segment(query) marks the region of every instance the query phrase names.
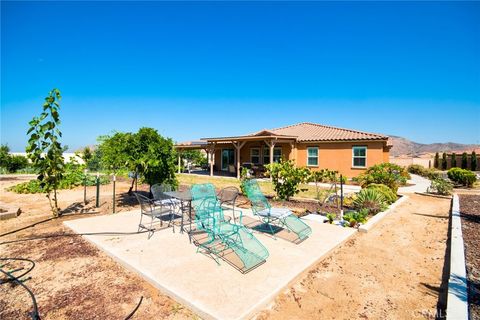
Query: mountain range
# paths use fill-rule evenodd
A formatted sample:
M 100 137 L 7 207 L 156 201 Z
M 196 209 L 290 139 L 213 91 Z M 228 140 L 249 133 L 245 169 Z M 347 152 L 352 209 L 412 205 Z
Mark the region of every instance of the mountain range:
M 464 152 L 471 153 L 474 149 L 478 155 L 480 151 L 480 145 L 476 144 L 465 144 L 449 142 L 442 143 L 438 143 L 424 144 L 415 142 L 402 137 L 396 136 L 389 136 L 392 140 L 393 146 L 390 151 L 390 155 L 396 157 L 405 155 L 412 156 L 419 156 L 423 154 L 429 154 L 438 152 L 440 153 L 444 152 L 451 153 L 451 152 L 462 153 Z

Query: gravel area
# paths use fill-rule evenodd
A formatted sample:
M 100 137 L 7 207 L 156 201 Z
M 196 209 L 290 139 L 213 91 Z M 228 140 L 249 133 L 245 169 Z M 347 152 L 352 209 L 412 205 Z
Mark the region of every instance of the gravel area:
M 480 319 L 480 230 L 480 195 L 460 195 L 460 208 L 462 220 L 462 230 L 465 247 L 467 276 L 469 296 L 469 309 L 470 319 Z

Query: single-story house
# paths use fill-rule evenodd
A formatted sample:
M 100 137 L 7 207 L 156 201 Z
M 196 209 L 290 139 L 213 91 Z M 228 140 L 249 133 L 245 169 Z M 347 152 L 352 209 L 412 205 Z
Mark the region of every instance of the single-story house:
M 213 175 L 214 171 L 225 171 L 233 173 L 240 177 L 240 167 L 247 163 L 254 166 L 260 166 L 280 159 L 291 160 L 299 167 L 307 167 L 313 170 L 327 169 L 336 170 L 348 177 L 353 177 L 363 172 L 367 167 L 384 162 L 389 162 L 389 152 L 391 145 L 388 136 L 374 133 L 370 133 L 306 122 L 274 129 L 265 129 L 257 132 L 239 136 L 203 138 L 199 141 L 176 144 L 176 148 L 180 151 L 190 149 L 202 149 L 206 151 L 210 166 L 210 175 Z

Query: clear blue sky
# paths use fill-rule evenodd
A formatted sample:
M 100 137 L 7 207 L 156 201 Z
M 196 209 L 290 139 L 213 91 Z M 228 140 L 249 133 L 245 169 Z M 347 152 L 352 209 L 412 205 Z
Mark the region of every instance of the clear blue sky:
M 480 2 L 414 2 L 401 3 L 381 2 L 231 3 L 93 2 L 1 2 L 1 143 L 7 143 L 15 151 L 24 151 L 28 121 L 40 112 L 44 96 L 55 86 L 63 93 L 61 117 L 65 143 L 72 149 L 95 143 L 96 137 L 114 131 L 134 131 L 143 126 L 155 127 L 161 134 L 179 141 L 215 136 L 241 134 L 306 121 L 402 136 L 420 142 L 447 142 L 480 143 Z

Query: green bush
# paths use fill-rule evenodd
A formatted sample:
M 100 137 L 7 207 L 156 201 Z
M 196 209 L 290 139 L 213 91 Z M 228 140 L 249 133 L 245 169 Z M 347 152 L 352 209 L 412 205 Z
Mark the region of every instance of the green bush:
M 416 164 L 412 164 L 407 167 L 407 171 L 411 174 L 417 174 L 415 175 L 425 176 L 426 174 L 427 169 L 424 167 L 420 165 Z
M 386 185 L 380 184 L 371 184 L 366 188 L 376 190 L 381 193 L 384 197 L 387 203 L 390 204 L 394 203 L 397 199 L 397 195 L 388 187 Z
M 1 145 L 0 148 L 0 167 L 4 168 L 5 173 L 14 173 L 20 170 L 27 168 L 29 165 L 27 158 L 23 156 L 19 155 L 11 155 L 9 154 L 10 148 L 6 145 Z
M 85 176 L 80 166 L 70 165 L 72 164 L 66 164 L 67 168 L 65 174 L 62 178 L 59 183 L 59 189 L 70 189 L 84 184 Z M 11 191 L 18 193 L 41 193 L 45 192 L 41 185 L 39 180 L 33 180 L 15 185 L 6 190 Z M 85 182 L 87 186 L 92 186 L 96 185 L 96 176 L 87 174 Z M 103 174 L 100 178 L 100 184 L 103 185 L 110 183 L 110 180 L 108 176 L 103 176 Z
M 414 164 L 407 166 L 407 171 L 412 174 L 416 174 L 429 179 L 432 180 L 439 178 L 440 178 L 440 173 L 436 170 L 433 168 L 428 168 L 428 169 L 420 165 Z
M 450 195 L 452 192 L 453 188 L 452 184 L 448 181 L 442 178 L 440 178 L 432 180 L 431 185 L 428 191 L 428 192 L 433 193 L 435 193 L 441 195 Z
M 349 225 L 352 227 L 356 226 L 359 223 L 364 223 L 367 221 L 367 217 L 369 212 L 367 209 L 362 209 L 358 211 L 350 211 L 346 213 L 343 217 L 345 221 L 349 222 Z
M 476 181 L 476 175 L 472 171 L 455 167 L 456 168 L 451 168 L 447 173 L 449 179 L 456 183 L 463 185 L 463 186 L 472 187 L 473 185 Z
M 291 197 L 300 192 L 299 185 L 307 181 L 309 176 L 309 170 L 306 168 L 299 168 L 295 166 L 291 160 L 287 161 L 282 160 L 278 163 L 273 163 L 266 165 L 267 171 L 266 173 L 272 178 L 273 187 L 276 193 L 278 198 L 284 200 L 289 200 Z
M 382 193 L 374 189 L 370 189 L 366 188 L 361 190 L 357 195 L 354 201 L 354 207 L 358 210 L 366 209 L 369 213 L 374 215 L 379 212 L 387 208 L 387 202 L 385 198 Z
M 368 168 L 365 173 L 364 173 L 353 179 L 356 181 L 364 188 L 371 184 L 383 184 L 389 187 L 395 194 L 397 191 L 399 186 L 406 184 L 407 180 L 410 176 L 405 168 L 392 163 L 383 163 Z

